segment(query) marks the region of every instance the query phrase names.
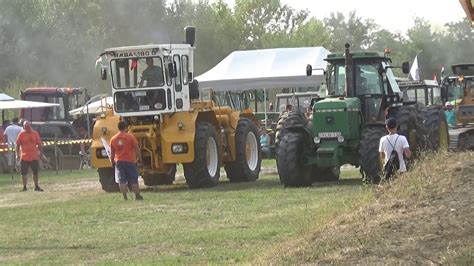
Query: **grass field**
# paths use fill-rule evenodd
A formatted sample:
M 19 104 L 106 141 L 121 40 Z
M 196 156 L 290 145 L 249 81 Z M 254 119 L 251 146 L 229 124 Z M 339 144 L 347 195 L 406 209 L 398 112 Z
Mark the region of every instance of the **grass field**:
M 373 188 L 362 186 L 357 170 L 344 170 L 342 180 L 332 183 L 316 183 L 311 188 L 285 189 L 280 183 L 276 174 L 261 176 L 257 182 L 232 184 L 224 177 L 216 188 L 192 190 L 188 189 L 183 181 L 175 185 L 144 189 L 144 201 L 123 201 L 120 194 L 102 192 L 94 170 L 85 171 L 62 172 L 58 175 L 53 172 L 42 172 L 39 180 L 46 192 L 40 193 L 32 191 L 32 179 L 29 192 L 20 192 L 20 181 L 18 176 L 0 175 L 0 209 L 1 213 L 0 224 L 0 263 L 113 263 L 117 262 L 132 263 L 250 263 L 259 261 L 262 255 L 283 242 L 301 238 L 309 231 L 317 230 L 337 215 L 350 211 L 352 207 L 372 201 L 374 196 Z M 274 165 L 273 161 L 265 160 L 262 166 L 267 167 Z

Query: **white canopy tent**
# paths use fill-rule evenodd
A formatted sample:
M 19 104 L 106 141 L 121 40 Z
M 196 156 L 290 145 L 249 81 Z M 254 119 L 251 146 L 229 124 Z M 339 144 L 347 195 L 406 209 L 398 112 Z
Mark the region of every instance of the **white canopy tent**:
M 98 100 L 77 108 L 70 111 L 69 112 L 70 115 L 95 114 L 97 114 L 104 113 L 109 107 L 109 109 L 113 106 L 113 101 L 112 97 L 108 96 L 110 97 L 104 97 Z
M 48 103 L 31 101 L 17 100 L 3 93 L 0 93 L 0 109 L 2 112 L 2 125 L 4 121 L 4 110 L 20 109 L 41 108 L 48 107 L 59 106 L 59 104 L 53 103 Z
M 318 68 L 325 69 L 327 63 L 324 60 L 330 52 L 323 47 L 303 47 L 299 48 L 284 48 L 238 51 L 233 52 L 225 58 L 217 65 L 205 73 L 197 77 L 200 90 L 207 90 L 212 89 L 216 91 L 237 90 L 245 90 L 262 88 L 267 89 L 304 87 L 312 87 L 319 86 L 324 77 L 322 70 L 316 70 L 311 77 L 306 77 L 306 68 L 307 64 L 311 64 L 313 68 Z
M 17 109 L 41 108 L 46 107 L 59 106 L 59 104 L 53 103 L 48 103 L 31 101 L 17 100 L 7 95 L 6 94 L 0 93 L 0 110 Z

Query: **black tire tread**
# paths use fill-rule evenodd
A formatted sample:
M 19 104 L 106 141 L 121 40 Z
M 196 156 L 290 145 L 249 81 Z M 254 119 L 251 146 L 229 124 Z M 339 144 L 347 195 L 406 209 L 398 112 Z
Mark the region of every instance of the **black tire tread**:
M 243 118 L 238 121 L 235 138 L 236 160 L 225 165 L 225 169 L 227 174 L 228 179 L 232 182 L 248 182 L 255 181 L 258 179 L 261 168 L 261 164 L 262 156 L 260 148 L 260 141 L 257 127 L 249 118 Z M 249 132 L 253 132 L 256 138 L 257 143 L 258 155 L 258 160 L 257 167 L 253 171 L 249 168 L 247 164 L 246 153 L 246 145 L 247 137 Z
M 278 162 L 277 167 L 281 182 L 283 183 L 285 187 L 295 187 L 310 186 L 312 182 L 311 175 L 311 171 L 310 167 L 304 167 L 301 165 L 301 157 L 305 147 L 309 147 L 311 144 L 306 132 L 298 131 L 288 131 L 282 136 L 277 156 L 278 156 Z
M 376 184 L 380 182 L 380 174 L 381 170 L 379 162 L 379 151 L 378 151 L 380 140 L 386 134 L 386 130 L 382 127 L 375 127 L 366 129 L 362 136 L 360 141 L 359 156 L 359 162 L 361 171 L 364 176 L 364 182 L 369 183 Z
M 216 141 L 218 153 L 220 153 L 220 149 L 216 131 L 213 125 L 207 122 L 197 122 L 194 144 L 195 150 L 194 161 L 190 163 L 183 164 L 184 173 L 187 183 L 190 188 L 203 188 L 217 186 L 220 175 L 219 168 L 217 171 L 215 176 L 210 176 L 207 169 L 206 154 L 207 142 L 210 137 L 213 137 Z M 220 165 L 221 156 L 218 154 L 218 165 Z

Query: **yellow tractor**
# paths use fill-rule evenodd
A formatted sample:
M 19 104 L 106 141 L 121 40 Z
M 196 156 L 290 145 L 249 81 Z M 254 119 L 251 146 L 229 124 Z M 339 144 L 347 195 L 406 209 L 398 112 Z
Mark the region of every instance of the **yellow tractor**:
M 118 132 L 117 125 L 121 119 L 128 124 L 128 132 L 134 135 L 138 140 L 143 160 L 143 164 L 138 168 L 145 185 L 152 186 L 172 184 L 175 178 L 177 164 L 182 164 L 186 181 L 190 189 L 217 186 L 220 175 L 220 167 L 224 166 L 228 179 L 232 182 L 254 181 L 258 178 L 261 166 L 261 155 L 257 120 L 251 109 L 236 110 L 230 106 L 222 106 L 211 99 L 205 101 L 200 95 L 197 82 L 194 78 L 193 58 L 195 33 L 194 27 L 185 27 L 186 42 L 182 44 L 155 44 L 139 46 L 122 47 L 106 49 L 97 62 L 101 65 L 101 76 L 104 81 L 110 75 L 114 102 L 113 109 L 98 117 L 94 126 L 91 150 L 91 164 L 97 168 L 103 191 L 118 191 L 109 155 L 110 138 Z

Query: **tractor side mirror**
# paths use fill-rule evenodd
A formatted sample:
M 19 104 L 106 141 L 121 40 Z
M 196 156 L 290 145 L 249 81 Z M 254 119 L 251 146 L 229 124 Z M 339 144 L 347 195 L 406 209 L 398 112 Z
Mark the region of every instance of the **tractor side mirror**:
M 171 63 L 168 63 L 168 67 L 169 75 L 171 78 L 176 78 L 177 76 L 177 71 L 176 64 L 172 63 L 174 62 L 169 62 Z
M 307 76 L 311 76 L 312 74 L 312 67 L 309 63 L 306 67 L 306 74 Z
M 409 62 L 403 62 L 402 66 L 402 70 L 404 74 L 408 74 L 410 71 Z
M 103 80 L 107 80 L 107 69 L 104 67 L 102 67 L 101 70 L 101 79 Z

